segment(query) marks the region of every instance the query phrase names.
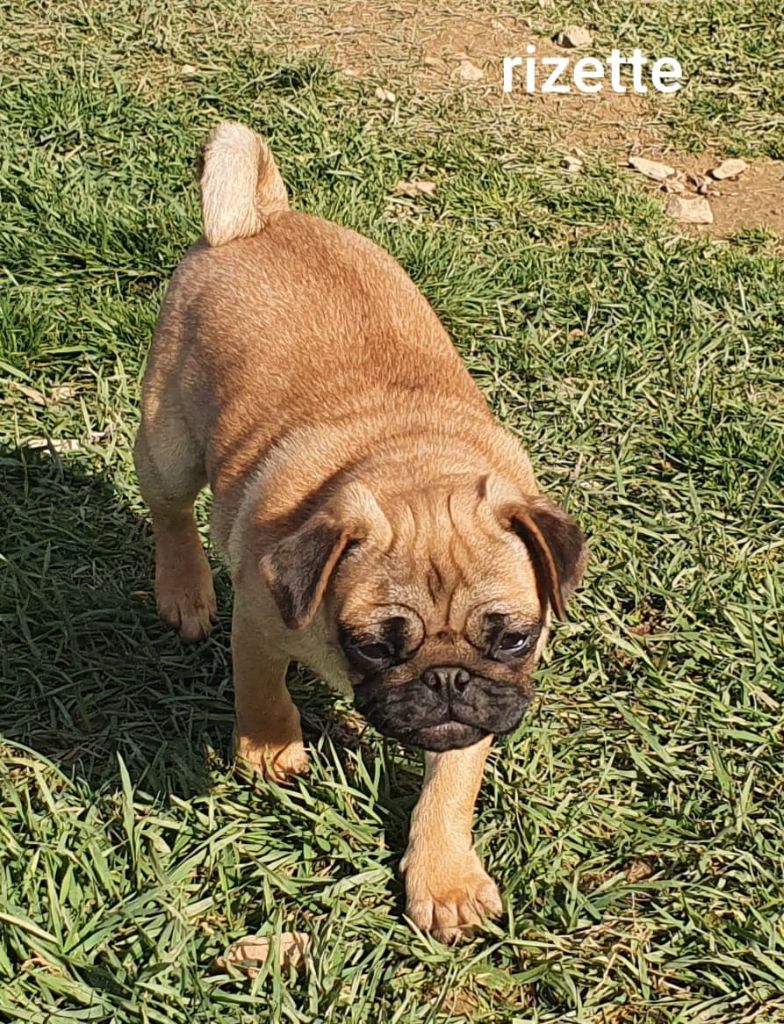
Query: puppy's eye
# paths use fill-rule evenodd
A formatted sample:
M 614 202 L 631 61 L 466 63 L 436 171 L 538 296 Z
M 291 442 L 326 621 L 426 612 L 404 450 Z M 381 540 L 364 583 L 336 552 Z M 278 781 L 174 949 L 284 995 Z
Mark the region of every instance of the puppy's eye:
M 495 652 L 502 655 L 515 657 L 524 654 L 533 644 L 536 636 L 532 633 L 509 632 L 503 635 L 498 641 L 495 646 Z
M 392 652 L 390 646 L 382 642 L 375 641 L 357 645 L 353 650 L 358 659 L 362 661 L 371 667 L 378 667 L 390 661 L 392 657 Z

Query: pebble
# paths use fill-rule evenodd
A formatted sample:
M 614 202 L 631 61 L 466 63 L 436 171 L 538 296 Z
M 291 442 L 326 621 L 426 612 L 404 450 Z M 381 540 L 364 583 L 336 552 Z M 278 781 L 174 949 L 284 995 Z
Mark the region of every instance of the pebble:
M 748 168 L 748 164 L 745 160 L 735 158 L 722 161 L 718 166 L 710 170 L 709 173 L 714 180 L 723 180 L 737 177 L 744 173 Z
M 457 74 L 463 81 L 470 82 L 475 82 L 484 78 L 484 72 L 480 67 L 467 60 L 463 60 L 457 69 Z
M 567 156 L 563 158 L 561 165 L 567 173 L 572 174 L 579 173 L 583 168 L 583 161 L 573 156 Z
M 675 168 L 666 164 L 650 160 L 646 158 L 633 156 L 629 158 L 628 165 L 638 172 L 653 180 L 659 181 L 663 181 L 675 174 Z
M 569 26 L 558 32 L 555 38 L 555 42 L 560 46 L 567 48 L 585 48 L 591 46 L 593 42 L 593 38 L 590 32 L 586 28 L 579 26 Z
M 396 185 L 395 190 L 399 193 L 414 198 L 422 194 L 432 195 L 436 190 L 436 183 L 432 181 L 419 179 L 414 179 L 407 181 L 399 181 Z
M 229 963 L 250 977 L 255 977 L 270 958 L 273 948 L 272 937 L 249 935 L 231 944 L 213 963 L 214 968 L 221 971 L 227 971 Z M 302 932 L 285 932 L 280 935 L 277 945 L 278 962 L 280 967 L 301 969 L 305 967 L 311 943 L 310 935 Z
M 672 196 L 666 204 L 665 211 L 670 217 L 682 223 L 699 224 L 712 224 L 714 219 L 712 210 L 708 201 L 704 198 L 689 199 L 678 196 Z

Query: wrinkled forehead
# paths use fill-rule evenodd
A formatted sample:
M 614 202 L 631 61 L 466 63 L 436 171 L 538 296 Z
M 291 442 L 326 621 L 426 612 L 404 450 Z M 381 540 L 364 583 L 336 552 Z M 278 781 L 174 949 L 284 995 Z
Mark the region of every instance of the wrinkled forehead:
M 476 631 L 488 616 L 504 616 L 511 620 L 537 622 L 541 616 L 541 605 L 533 563 L 525 546 L 514 534 L 500 529 L 497 524 L 474 509 L 468 512 L 456 502 L 430 502 L 404 511 L 401 528 L 393 529 L 392 542 L 386 550 L 365 560 L 346 598 L 345 613 L 350 617 L 362 617 L 370 624 L 399 614 L 420 619 L 425 633 Z

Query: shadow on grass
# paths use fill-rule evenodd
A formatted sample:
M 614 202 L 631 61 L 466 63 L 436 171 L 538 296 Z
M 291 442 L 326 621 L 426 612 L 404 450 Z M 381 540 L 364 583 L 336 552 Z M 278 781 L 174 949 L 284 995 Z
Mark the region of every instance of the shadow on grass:
M 228 627 L 225 616 L 208 642 L 190 647 L 162 627 L 156 618 L 151 580 L 152 560 L 148 527 L 111 483 L 50 453 L 0 447 L 0 518 L 4 523 L 2 545 L 4 565 L 0 581 L 2 636 L 0 699 L 0 735 L 11 741 L 23 744 L 58 764 L 69 775 L 82 776 L 91 787 L 116 786 L 119 777 L 118 754 L 123 758 L 134 784 L 151 793 L 175 794 L 185 799 L 208 790 L 210 757 L 227 755 L 232 727 Z M 228 598 L 226 580 L 217 580 L 223 597 Z
M 186 799 L 209 791 L 210 764 L 225 768 L 230 751 L 233 716 L 229 638 L 231 594 L 227 575 L 219 570 L 216 580 L 220 620 L 209 640 L 193 645 L 183 643 L 157 620 L 152 585 L 152 547 L 148 524 L 109 480 L 53 453 L 0 447 L 0 520 L 6 523 L 2 544 L 4 569 L 0 576 L 0 620 L 2 632 L 0 699 L 0 737 L 27 747 L 58 764 L 66 774 L 83 778 L 94 790 L 119 785 L 119 753 L 134 785 L 153 795 L 174 795 Z M 373 759 L 383 742 L 345 709 L 326 685 L 295 669 L 290 680 L 294 697 L 301 709 L 306 739 L 314 745 L 325 731 L 344 769 L 349 768 L 349 751 L 363 747 Z M 408 805 L 418 782 L 383 749 L 384 774 L 378 808 L 399 819 L 401 798 Z

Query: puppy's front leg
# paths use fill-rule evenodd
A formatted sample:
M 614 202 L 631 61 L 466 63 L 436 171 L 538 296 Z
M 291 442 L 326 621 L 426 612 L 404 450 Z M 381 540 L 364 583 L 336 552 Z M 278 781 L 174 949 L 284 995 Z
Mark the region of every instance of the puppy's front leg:
M 502 914 L 502 906 L 497 888 L 483 868 L 472 844 L 472 823 L 474 807 L 492 737 L 487 737 L 471 747 L 439 753 L 427 753 L 425 779 L 421 796 L 413 812 L 408 846 L 401 864 L 406 886 L 406 914 L 420 929 L 430 932 L 441 941 L 449 943 L 456 941 L 487 917 Z
M 264 776 L 283 781 L 290 775 L 306 772 L 308 759 L 303 743 L 299 713 L 286 687 L 286 672 L 289 659 L 272 649 L 259 624 L 259 611 L 248 607 L 245 595 L 236 592 L 232 626 L 232 649 L 236 720 L 235 729 L 235 755 Z

